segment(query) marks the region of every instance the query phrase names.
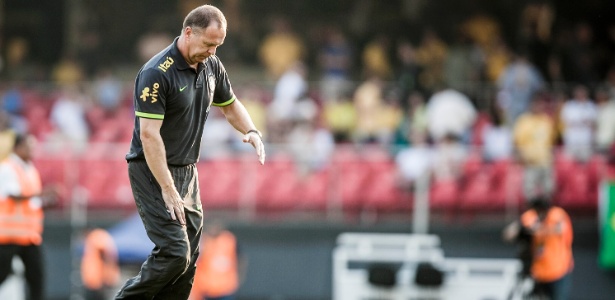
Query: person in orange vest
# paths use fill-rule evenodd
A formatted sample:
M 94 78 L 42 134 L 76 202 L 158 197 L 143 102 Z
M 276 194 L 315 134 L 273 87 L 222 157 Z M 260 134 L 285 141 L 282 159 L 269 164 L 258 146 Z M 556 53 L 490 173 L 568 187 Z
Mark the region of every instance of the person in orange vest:
M 86 300 L 105 300 L 109 298 L 110 294 L 119 282 L 120 276 L 120 271 L 118 261 L 118 255 L 116 245 L 112 237 L 106 230 L 100 228 L 96 228 L 87 233 L 84 243 L 83 255 L 81 262 L 81 276 Z
M 212 220 L 206 228 L 201 240 L 200 253 L 196 265 L 196 271 L 193 285 L 189 299 L 192 300 L 232 300 L 240 284 L 240 281 L 245 269 L 245 261 L 239 254 L 236 238 L 233 233 L 225 229 L 224 225 L 218 220 Z
M 27 283 L 29 299 L 36 300 L 42 299 L 44 294 L 44 269 L 41 249 L 44 217 L 43 208 L 41 179 L 38 171 L 32 162 L 32 153 L 35 142 L 34 136 L 18 134 L 15 138 L 12 154 L 0 164 L 0 285 L 12 271 L 12 260 L 14 256 L 19 256 L 25 266 L 25 278 Z
M 533 294 L 542 296 L 554 300 L 563 300 L 568 299 L 574 262 L 572 250 L 573 234 L 572 224 L 569 216 L 564 209 L 552 205 L 546 197 L 538 196 L 531 201 L 529 209 L 522 214 L 517 225 L 510 225 L 505 232 L 505 237 L 512 238 L 523 230 L 531 235 L 531 257 L 530 274 L 534 282 Z

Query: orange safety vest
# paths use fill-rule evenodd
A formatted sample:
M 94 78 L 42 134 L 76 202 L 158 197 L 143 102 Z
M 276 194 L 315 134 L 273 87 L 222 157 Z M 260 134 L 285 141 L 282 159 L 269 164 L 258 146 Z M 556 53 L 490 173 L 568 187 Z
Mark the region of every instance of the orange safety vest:
M 104 287 L 111 287 L 117 284 L 120 278 L 120 271 L 118 263 L 116 246 L 111 236 L 106 230 L 100 229 L 93 229 L 87 236 L 84 243 L 84 251 L 81 263 L 81 269 L 82 281 L 85 287 L 91 290 L 98 290 Z
M 39 245 L 42 243 L 43 221 L 44 216 L 42 208 L 40 204 L 33 203 L 31 199 L 17 200 L 8 197 L 5 199 L 0 199 L 0 244 L 35 245 Z M 10 158 L 2 162 L 12 168 L 17 176 L 22 195 L 39 195 L 42 187 L 39 173 L 35 167 L 24 168 L 22 162 L 16 162 L 14 158 Z
M 533 241 L 533 261 L 531 269 L 532 276 L 538 281 L 543 282 L 553 282 L 563 277 L 573 269 L 574 262 L 572 252 L 572 246 L 573 234 L 571 221 L 567 213 L 562 209 L 558 207 L 551 207 L 542 223 L 543 227 L 550 231 L 555 229 L 557 225 L 561 223 L 562 229 L 560 234 L 547 233 L 547 234 L 538 233 L 534 234 Z M 539 221 L 538 216 L 535 210 L 529 210 L 521 216 L 521 221 L 523 225 L 530 228 Z
M 236 240 L 233 234 L 227 231 L 223 231 L 216 237 L 204 237 L 203 240 L 201 252 L 196 264 L 197 267 L 192 290 L 193 296 L 198 295 L 202 298 L 203 296 L 216 297 L 230 295 L 236 291 L 239 285 L 237 251 Z

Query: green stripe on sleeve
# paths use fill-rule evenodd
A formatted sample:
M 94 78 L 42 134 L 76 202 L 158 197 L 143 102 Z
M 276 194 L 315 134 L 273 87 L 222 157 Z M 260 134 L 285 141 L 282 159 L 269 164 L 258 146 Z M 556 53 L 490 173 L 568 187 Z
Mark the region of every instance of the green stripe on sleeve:
M 236 100 L 236 96 L 233 96 L 231 99 L 222 103 L 212 103 L 212 105 L 220 107 L 226 106 L 230 104 Z
M 135 115 L 139 117 L 151 119 L 158 119 L 160 120 L 164 119 L 164 115 L 160 114 L 156 114 L 140 112 L 137 111 L 136 113 L 135 111 Z

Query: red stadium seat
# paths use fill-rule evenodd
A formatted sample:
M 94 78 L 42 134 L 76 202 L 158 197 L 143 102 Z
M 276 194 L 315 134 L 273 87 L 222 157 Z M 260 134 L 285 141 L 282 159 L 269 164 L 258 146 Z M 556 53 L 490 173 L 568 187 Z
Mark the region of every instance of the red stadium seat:
M 32 105 L 32 107 L 24 111 L 24 115 L 28 123 L 28 128 L 31 133 L 38 138 L 44 138 L 48 134 L 53 131 L 53 127 L 49 121 L 49 113 L 43 106 L 37 105 Z
M 208 209 L 212 208 L 219 209 L 235 209 L 239 206 L 239 201 L 242 196 L 242 189 L 243 185 L 242 178 L 242 161 L 238 159 L 232 159 L 222 158 L 217 160 L 202 161 L 197 164 L 197 168 L 199 173 L 200 193 L 201 199 L 204 209 Z
M 297 189 L 297 199 L 302 210 L 319 211 L 324 211 L 329 207 L 332 194 L 331 189 L 329 169 L 323 169 L 309 174 L 302 178 L 298 178 L 296 187 Z
M 464 176 L 471 176 L 476 173 L 479 172 L 484 163 L 480 152 L 478 151 L 471 151 L 467 156 L 465 161 L 463 165 L 463 172 Z
M 268 161 L 266 167 L 258 168 L 256 172 L 256 177 L 253 183 L 255 187 L 254 195 L 257 209 L 274 210 L 288 210 L 296 208 L 298 204 L 297 198 L 301 196 L 297 189 L 298 181 L 294 161 L 288 157 L 277 157 Z
M 460 190 L 459 186 L 457 182 L 453 180 L 433 181 L 430 190 L 430 208 L 436 210 L 447 211 L 456 210 Z
M 128 173 L 126 163 L 123 159 L 88 159 L 79 161 L 78 176 L 78 186 L 84 189 L 86 193 L 87 204 L 89 208 L 134 208 L 134 202 L 128 178 Z
M 338 163 L 335 167 L 336 184 L 338 196 L 341 201 L 339 204 L 343 210 L 357 211 L 363 207 L 366 186 L 368 186 L 369 170 L 364 161 L 357 160 Z
M 493 167 L 489 165 L 482 165 L 480 169 L 469 175 L 464 178 L 464 185 L 460 193 L 460 199 L 459 208 L 463 210 L 490 210 L 498 207 L 504 202 L 500 199 L 504 195 L 497 195 L 495 187 L 496 180 Z
M 44 187 L 53 187 L 59 192 L 57 206 L 62 207 L 67 206 L 70 200 L 71 182 L 70 175 L 67 171 L 67 157 L 37 157 L 33 162 L 40 174 L 42 183 Z
M 589 166 L 581 163 L 575 163 L 567 168 L 565 172 L 559 170 L 556 191 L 554 198 L 554 202 L 561 207 L 568 209 L 576 209 L 593 210 L 597 208 L 597 193 L 598 188 L 597 183 L 591 181 L 590 170 Z
M 396 167 L 394 163 L 390 161 L 384 161 L 380 162 L 372 162 L 370 165 L 369 177 L 364 188 L 364 207 L 368 209 L 374 209 L 378 211 L 382 211 L 389 212 L 394 211 L 409 210 L 412 205 L 412 194 L 401 191 L 397 184 Z
M 506 160 L 494 161 L 496 162 L 482 164 L 477 170 L 464 176 L 464 185 L 461 192 L 460 201 L 460 209 L 464 210 L 481 211 L 503 211 L 510 200 L 513 206 L 519 206 L 522 198 L 522 192 L 521 187 L 522 181 L 520 169 L 516 167 L 512 161 Z

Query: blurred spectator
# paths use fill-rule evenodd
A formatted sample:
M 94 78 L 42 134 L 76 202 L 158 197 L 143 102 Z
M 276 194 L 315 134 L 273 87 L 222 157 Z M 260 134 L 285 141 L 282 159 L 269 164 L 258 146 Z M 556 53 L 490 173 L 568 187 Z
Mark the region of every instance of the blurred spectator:
M 509 62 L 509 51 L 501 35 L 500 22 L 493 17 L 483 13 L 476 13 L 461 24 L 459 36 L 466 36 L 477 49 L 472 49 L 472 60 L 477 61 L 482 61 L 483 66 L 486 79 L 493 82 L 497 81 L 501 73 Z
M 463 94 L 453 89 L 445 89 L 432 95 L 428 102 L 426 110 L 427 116 L 427 123 L 429 134 L 434 141 L 439 141 L 444 138 L 451 135 L 461 139 L 467 138 L 471 127 L 476 119 L 477 113 L 470 99 Z
M 235 235 L 227 229 L 225 225 L 219 220 L 214 220 L 205 224 L 200 244 L 200 254 L 197 260 L 193 286 L 189 298 L 191 300 L 230 300 L 235 299 L 235 295 L 245 274 L 247 266 L 247 260 L 241 253 L 237 239 Z
M 466 147 L 462 144 L 457 136 L 451 133 L 449 133 L 437 141 L 433 150 L 432 163 L 432 170 L 435 183 L 436 182 L 449 182 L 461 179 L 463 169 L 463 165 L 466 160 L 468 153 Z
M 14 140 L 12 152 L 9 157 L 0 163 L 0 228 L 4 229 L 0 231 L 0 286 L 12 272 L 12 263 L 13 257 L 19 257 L 25 266 L 25 276 L 26 284 L 21 286 L 28 291 L 28 299 L 39 300 L 44 298 L 45 278 L 45 266 L 43 260 L 43 231 L 44 209 L 51 194 L 43 189 L 39 172 L 32 162 L 32 155 L 37 142 L 32 135 L 17 135 Z
M 70 85 L 79 84 L 86 79 L 86 75 L 84 70 L 80 62 L 73 55 L 69 54 L 64 56 L 61 60 L 56 63 L 51 72 L 51 78 L 56 84 L 60 86 L 65 85 Z
M 511 54 L 509 49 L 505 42 L 501 39 L 497 39 L 484 50 L 485 58 L 485 71 L 486 79 L 491 82 L 497 82 L 506 69 L 510 63 L 511 59 Z
M 432 28 L 424 30 L 422 39 L 416 50 L 416 55 L 418 63 L 422 66 L 423 69 L 420 76 L 420 83 L 426 90 L 432 90 L 444 83 L 444 64 L 448 54 L 448 47 L 446 44 Z
M 608 90 L 601 88 L 596 91 L 595 97 L 597 105 L 596 136 L 596 145 L 598 150 L 603 153 L 606 153 L 615 142 L 615 97 L 609 98 Z
M 532 254 L 530 272 L 534 282 L 534 288 L 531 296 L 540 299 L 567 300 L 571 284 L 571 275 L 574 265 L 574 260 L 572 252 L 573 234 L 572 224 L 569 216 L 562 208 L 551 205 L 550 201 L 542 197 L 536 197 L 530 203 L 529 209 L 522 214 L 519 221 L 512 222 L 504 232 L 505 239 L 512 240 L 522 232 L 528 232 L 532 240 Z
M 596 62 L 597 54 L 595 49 L 594 36 L 594 30 L 588 23 L 580 22 L 575 27 L 572 33 L 572 39 L 564 47 L 563 66 L 562 64 L 565 79 L 569 82 L 577 82 L 590 87 L 598 80 L 598 75 L 596 71 Z
M 378 126 L 378 142 L 382 145 L 390 145 L 394 140 L 395 131 L 400 126 L 403 121 L 405 112 L 402 109 L 399 102 L 398 97 L 394 91 L 390 90 L 385 93 L 385 97 L 383 100 L 382 106 L 378 115 L 377 114 L 378 120 L 377 122 Z
M 463 22 L 460 28 L 461 32 L 459 33 L 468 37 L 483 49 L 486 49 L 492 46 L 496 40 L 499 40 L 501 35 L 499 22 L 492 17 L 483 13 L 477 13 Z
M 26 82 L 30 81 L 43 80 L 45 75 L 43 67 L 38 65 L 31 60 L 30 55 L 30 43 L 25 37 L 15 37 L 10 39 L 6 42 L 5 55 L 5 61 L 0 63 L 0 68 L 3 80 L 8 81 Z
M 428 131 L 428 125 L 427 106 L 425 102 L 425 98 L 423 94 L 419 92 L 413 92 L 409 97 L 410 110 L 409 111 L 410 115 L 409 115 L 411 123 L 410 125 L 412 129 L 420 132 L 427 133 Z
M 333 135 L 336 143 L 350 142 L 353 131 L 358 121 L 357 118 L 357 111 L 351 99 L 344 97 L 340 101 L 331 103 L 327 102 L 323 104 L 323 120 L 327 128 L 329 128 Z
M 547 73 L 545 74 L 549 82 L 553 88 L 558 89 L 562 89 L 566 84 L 562 68 L 561 58 L 559 53 L 552 53 L 549 57 L 547 63 Z
M 306 97 L 308 91 L 307 78 L 307 70 L 302 62 L 295 62 L 291 67 L 287 69 L 277 81 L 275 87 L 272 101 L 269 105 L 268 110 L 270 137 L 273 142 L 284 142 L 292 124 L 297 118 L 301 112 L 297 108 L 297 102 Z
M 510 127 L 506 126 L 501 115 L 497 109 L 493 108 L 490 114 L 490 121 L 482 128 L 483 154 L 486 161 L 497 161 L 511 158 L 513 150 L 513 136 Z
M 541 73 L 545 75 L 549 74 L 548 69 L 552 40 L 551 42 L 552 29 L 555 19 L 555 11 L 551 4 L 545 0 L 540 0 L 527 3 L 523 9 L 520 20 L 519 41 L 519 46 L 528 50 L 529 59 L 534 63 Z
M 390 41 L 388 36 L 381 34 L 371 40 L 364 48 L 362 54 L 362 64 L 363 66 L 362 75 L 367 78 L 372 77 L 376 77 L 382 80 L 386 80 L 391 78 L 393 71 L 389 54 Z
M 2 95 L 0 99 L 0 107 L 6 114 L 8 125 L 10 127 L 18 133 L 26 133 L 29 129 L 28 121 L 24 115 L 25 110 L 23 87 L 22 83 L 18 82 L 9 84 L 11 85 L 5 90 L 0 92 Z
M 327 30 L 324 45 L 321 47 L 319 55 L 319 65 L 321 70 L 320 87 L 321 95 L 325 102 L 337 101 L 347 93 L 350 84 L 349 80 L 352 64 L 352 50 L 348 40 L 340 28 L 332 26 Z
M 213 159 L 227 156 L 231 154 L 231 149 L 237 151 L 253 151 L 252 146 L 244 143 L 239 139 L 235 138 L 238 133 L 229 126 L 224 116 L 220 110 L 214 109 L 209 112 L 207 124 L 204 128 L 202 140 L 201 155 L 204 159 Z M 263 102 L 264 96 L 262 87 L 248 85 L 237 90 L 236 91 L 237 98 L 241 98 L 242 103 L 252 118 L 256 128 L 263 128 L 261 132 L 264 139 L 271 139 L 267 129 L 267 107 Z
M 542 76 L 536 68 L 530 63 L 524 53 L 518 53 L 513 61 L 501 75 L 498 81 L 500 92 L 498 96 L 498 103 L 505 113 L 506 119 L 506 123 L 511 127 L 515 122 L 519 115 L 528 110 L 529 105 L 532 98 L 535 93 L 542 89 L 544 84 Z
M 419 83 L 419 79 L 421 68 L 417 61 L 415 48 L 409 41 L 403 40 L 397 46 L 397 52 L 398 66 L 396 74 L 397 85 L 400 101 L 401 99 L 401 106 L 404 111 L 408 111 L 410 104 L 408 101 L 412 92 L 423 90 Z
M 427 127 L 428 123 L 425 100 L 423 94 L 415 90 L 408 98 L 409 108 L 404 111 L 403 118 L 395 131 L 395 138 L 392 145 L 397 148 L 412 145 L 409 138 L 413 136 L 412 132 L 417 132 L 423 135 L 427 138 Z M 393 149 L 395 153 L 398 149 Z
M 107 117 L 112 117 L 120 105 L 120 101 L 122 100 L 123 86 L 121 81 L 113 73 L 109 68 L 102 68 L 98 73 L 94 79 L 94 96 L 97 103 L 104 111 Z
M 18 85 L 20 84 L 12 84 L 8 89 L 3 92 L 1 102 L 1 108 L 8 113 L 12 115 L 22 115 L 24 108 L 23 98 L 23 94 L 20 87 Z
M 414 129 L 409 132 L 407 138 L 410 142 L 410 145 L 404 148 L 396 154 L 395 161 L 397 172 L 397 183 L 399 187 L 405 190 L 412 191 L 417 180 L 428 173 L 431 169 L 432 165 L 432 151 L 427 142 L 427 137 L 426 133 L 419 130 Z
M 555 130 L 555 145 L 563 145 L 562 129 L 561 112 L 565 104 L 569 98 L 568 93 L 563 89 L 555 89 L 550 92 L 549 100 L 547 106 L 547 113 L 553 121 L 554 126 Z
M 165 48 L 173 42 L 173 36 L 163 31 L 159 30 L 152 30 L 139 37 L 137 42 L 136 49 L 137 55 L 140 63 L 145 63 L 152 57 Z
M 576 161 L 584 162 L 588 160 L 592 154 L 593 150 L 595 129 L 596 125 L 596 120 L 598 116 L 596 106 L 589 97 L 589 91 L 584 85 L 576 85 L 573 90 L 571 99 L 565 103 L 562 108 L 560 117 L 562 123 L 563 141 L 566 154 Z
M 120 270 L 118 260 L 117 248 L 112 237 L 106 230 L 99 228 L 95 228 L 86 233 L 84 244 L 83 255 L 81 261 L 81 277 L 84 287 L 86 300 L 106 300 L 111 296 L 120 280 Z
M 50 114 L 50 120 L 55 126 L 60 139 L 68 143 L 74 150 L 81 151 L 86 147 L 89 136 L 89 127 L 86 118 L 86 97 L 77 85 L 71 85 L 62 87 L 61 93 L 59 97 L 52 106 Z
M 266 35 L 259 48 L 259 57 L 272 79 L 277 80 L 281 76 L 298 61 L 303 60 L 305 48 L 301 39 L 292 29 L 289 21 L 282 17 L 273 18 L 271 31 Z
M 299 170 L 300 177 L 304 177 L 325 167 L 335 148 L 335 142 L 333 134 L 325 127 L 320 125 L 320 116 L 318 113 L 318 109 L 313 101 L 305 100 L 301 100 L 298 105 L 299 110 L 303 113 L 302 117 L 297 119 L 288 137 L 287 142 L 291 150 Z
M 236 134 L 234 130 L 231 126 L 228 126 L 228 122 L 225 118 L 221 111 L 217 109 L 209 110 L 209 114 L 207 120 L 207 126 L 204 126 L 201 142 L 201 155 L 202 159 L 213 159 L 222 157 L 230 154 L 229 149 Z M 237 146 L 242 147 L 243 143 Z M 242 98 L 242 103 L 244 102 Z
M 567 213 L 560 207 L 550 205 L 550 201 L 544 199 L 532 201 L 530 210 L 524 213 L 521 217 L 522 225 L 527 228 L 532 232 L 533 240 L 533 261 L 531 270 L 532 276 L 535 280 L 534 293 L 538 295 L 544 295 L 547 299 L 562 300 L 567 299 L 570 292 L 571 282 L 571 276 L 574 266 L 574 260 L 572 250 L 573 236 L 574 234 L 571 220 Z
M 15 132 L 11 129 L 9 117 L 7 113 L 1 110 L 0 111 L 0 161 L 3 161 L 11 152 L 13 148 L 13 144 L 15 136 Z
M 471 85 L 480 82 L 484 66 L 484 55 L 481 49 L 470 41 L 469 38 L 462 33 L 458 33 L 456 38 L 457 38 L 456 42 L 451 46 L 444 63 L 444 77 L 446 85 L 452 88 L 460 91 L 469 92 Z
M 382 81 L 377 77 L 373 76 L 359 85 L 354 94 L 353 100 L 354 106 L 356 110 L 357 120 L 353 138 L 356 142 L 363 143 L 371 143 L 378 142 L 381 128 L 379 123 L 380 119 L 380 114 L 384 106 Z
M 555 125 L 551 116 L 546 111 L 546 100 L 541 96 L 537 94 L 531 104 L 530 110 L 520 116 L 514 126 L 514 143 L 517 154 L 524 169 L 523 182 L 523 189 L 525 198 L 529 200 L 539 194 L 546 195 L 550 195 L 553 191 L 554 184 L 552 167 L 555 136 Z

